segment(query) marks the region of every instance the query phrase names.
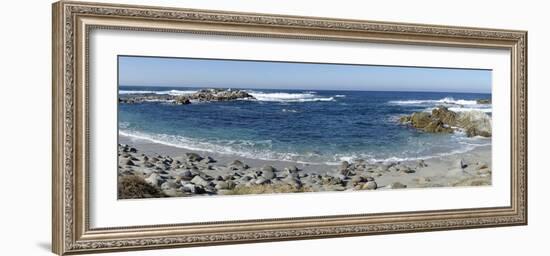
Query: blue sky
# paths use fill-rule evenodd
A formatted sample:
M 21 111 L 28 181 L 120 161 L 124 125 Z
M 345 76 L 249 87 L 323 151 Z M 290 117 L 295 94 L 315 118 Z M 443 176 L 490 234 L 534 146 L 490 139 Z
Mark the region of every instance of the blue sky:
M 319 64 L 283 62 L 251 61 L 176 58 L 175 58 L 119 56 L 119 85 L 146 86 L 204 87 L 276 89 L 327 90 L 397 91 L 427 91 L 491 93 L 491 70 L 486 70 L 404 67 L 357 65 Z

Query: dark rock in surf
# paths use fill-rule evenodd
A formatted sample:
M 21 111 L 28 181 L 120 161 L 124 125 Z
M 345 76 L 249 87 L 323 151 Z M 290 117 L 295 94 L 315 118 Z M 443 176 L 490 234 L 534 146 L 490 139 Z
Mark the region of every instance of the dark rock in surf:
M 175 98 L 173 103 L 177 105 L 184 105 L 191 104 L 191 102 L 188 96 L 179 96 Z
M 172 102 L 172 104 L 181 105 L 185 105 L 190 104 L 194 101 L 203 102 L 226 101 L 230 101 L 242 99 L 253 99 L 255 98 L 244 90 L 222 89 L 203 89 L 196 92 L 183 95 L 155 94 L 157 93 L 139 93 L 120 95 L 119 98 L 119 103 L 126 104 L 137 104 L 149 102 Z
M 476 100 L 476 103 L 479 104 L 491 104 L 491 99 L 480 99 Z

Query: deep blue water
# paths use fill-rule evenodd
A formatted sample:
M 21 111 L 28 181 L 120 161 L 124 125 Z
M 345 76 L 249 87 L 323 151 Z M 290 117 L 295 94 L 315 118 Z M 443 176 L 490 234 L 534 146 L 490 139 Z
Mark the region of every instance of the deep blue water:
M 468 151 L 477 146 L 490 144 L 490 139 L 476 138 L 468 138 L 463 134 L 427 134 L 398 124 L 397 120 L 399 116 L 417 111 L 427 111 L 438 105 L 446 105 L 456 111 L 469 111 L 475 109 L 491 114 L 491 105 L 475 105 L 475 99 L 491 98 L 490 94 L 428 92 L 318 91 L 246 89 L 259 100 L 244 100 L 225 102 L 194 103 L 189 105 L 176 105 L 160 102 L 150 102 L 139 104 L 119 104 L 119 133 L 180 147 L 262 159 L 275 159 L 305 162 L 321 162 L 334 163 L 355 158 L 375 161 L 384 160 L 399 160 L 430 157 Z M 196 89 L 191 88 L 143 87 L 120 86 L 119 94 L 150 90 L 159 93 L 185 93 Z

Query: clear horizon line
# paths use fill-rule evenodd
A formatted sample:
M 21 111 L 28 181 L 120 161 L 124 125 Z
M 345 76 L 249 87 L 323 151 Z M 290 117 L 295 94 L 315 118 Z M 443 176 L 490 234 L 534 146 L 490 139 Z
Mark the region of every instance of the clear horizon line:
M 248 89 L 255 90 L 280 90 L 303 91 L 348 91 L 371 92 L 424 92 L 455 93 L 463 93 L 484 94 L 493 94 L 490 92 L 479 92 L 457 91 L 444 91 L 422 90 L 411 90 L 413 91 L 405 90 L 368 90 L 346 89 L 320 89 L 298 88 L 287 89 L 277 88 L 254 88 L 232 87 L 223 87 L 201 86 L 197 87 L 189 86 L 152 85 L 151 85 L 120 85 L 118 86 L 135 87 L 156 87 L 179 88 L 184 88 L 191 89 L 202 88 L 207 89 L 211 88 L 228 89 L 239 89 L 244 90 Z

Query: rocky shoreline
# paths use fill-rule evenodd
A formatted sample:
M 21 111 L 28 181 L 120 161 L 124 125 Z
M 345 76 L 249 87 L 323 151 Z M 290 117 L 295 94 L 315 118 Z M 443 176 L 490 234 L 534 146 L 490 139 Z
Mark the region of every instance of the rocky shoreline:
M 431 159 L 402 162 L 385 162 L 371 163 L 358 159 L 351 162 L 344 161 L 338 166 L 298 166 L 287 163 L 276 165 L 271 165 L 264 161 L 220 158 L 210 155 L 170 148 L 172 155 L 144 153 L 134 146 L 119 143 L 118 150 L 119 157 L 118 180 L 118 198 L 123 199 L 219 195 L 227 195 L 337 191 L 351 191 L 432 187 L 469 186 L 491 185 L 491 162 L 483 162 L 491 148 L 477 152 L 440 159 Z
M 148 93 L 125 94 L 119 95 L 119 103 L 126 104 L 135 104 L 147 102 L 165 102 L 180 105 L 190 104 L 193 102 L 204 102 L 227 101 L 246 99 L 253 99 L 255 98 L 244 90 L 224 89 L 212 88 L 210 89 L 202 89 L 196 92 L 188 94 L 178 95 Z

